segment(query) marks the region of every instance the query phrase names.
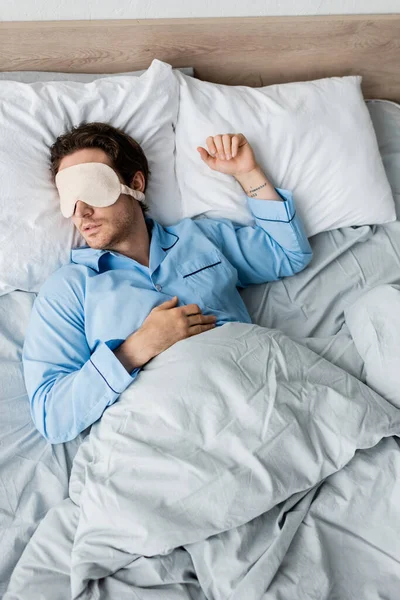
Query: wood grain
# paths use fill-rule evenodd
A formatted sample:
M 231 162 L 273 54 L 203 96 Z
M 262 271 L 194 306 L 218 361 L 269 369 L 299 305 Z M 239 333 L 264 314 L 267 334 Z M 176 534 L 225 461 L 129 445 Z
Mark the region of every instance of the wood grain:
M 400 101 L 400 14 L 386 15 L 363 15 L 284 17 L 176 19 L 19 22 L 0 22 L 0 71 L 29 70 L 97 73 L 128 71 L 147 68 L 154 57 L 178 67 L 193 65 L 197 78 L 232 85 L 260 86 L 269 84 L 355 74 L 363 75 L 363 90 L 366 98 L 382 98 Z

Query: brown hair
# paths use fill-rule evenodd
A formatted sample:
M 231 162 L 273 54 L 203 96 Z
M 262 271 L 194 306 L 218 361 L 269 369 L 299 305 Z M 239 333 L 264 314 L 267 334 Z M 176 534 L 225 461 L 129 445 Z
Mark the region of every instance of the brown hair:
M 141 171 L 144 175 L 146 189 L 150 172 L 147 159 L 140 145 L 131 137 L 122 130 L 106 123 L 98 122 L 87 123 L 83 121 L 58 137 L 50 149 L 50 169 L 54 180 L 59 168 L 62 158 L 78 150 L 86 148 L 100 148 L 109 156 L 115 169 L 121 176 L 125 184 L 130 186 L 132 179 L 137 171 Z M 141 207 L 144 214 L 148 211 L 148 207 L 140 202 Z

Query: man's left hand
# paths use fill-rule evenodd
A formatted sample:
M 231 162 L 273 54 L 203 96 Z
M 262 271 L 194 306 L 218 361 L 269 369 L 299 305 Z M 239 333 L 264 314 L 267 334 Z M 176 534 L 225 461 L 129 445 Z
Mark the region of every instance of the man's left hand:
M 243 134 L 239 133 L 237 134 L 224 134 L 213 136 L 209 136 L 206 140 L 208 151 L 202 147 L 197 148 L 203 161 L 213 170 L 236 177 L 244 174 L 249 173 L 258 167 L 254 153 L 249 143 Z

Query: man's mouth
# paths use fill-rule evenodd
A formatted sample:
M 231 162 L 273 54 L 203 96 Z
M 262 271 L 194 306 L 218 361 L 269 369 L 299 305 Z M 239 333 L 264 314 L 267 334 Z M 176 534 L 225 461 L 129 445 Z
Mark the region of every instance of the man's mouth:
M 100 224 L 91 224 L 93 225 L 88 224 L 83 227 L 83 231 L 87 232 L 96 230 L 96 229 L 100 227 Z

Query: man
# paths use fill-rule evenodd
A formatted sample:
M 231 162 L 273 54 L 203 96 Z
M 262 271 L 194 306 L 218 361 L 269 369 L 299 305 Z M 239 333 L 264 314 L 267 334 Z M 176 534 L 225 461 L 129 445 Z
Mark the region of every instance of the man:
M 252 323 L 237 288 L 278 279 L 300 272 L 311 260 L 312 252 L 290 192 L 273 187 L 257 163 L 251 147 L 243 134 L 227 134 L 207 137 L 206 148 L 197 148 L 201 158 L 210 168 L 235 177 L 245 192 L 256 223 L 254 227 L 241 226 L 226 219 L 185 219 L 173 226 L 165 227 L 147 217 L 143 200 L 149 174 L 147 160 L 140 146 L 122 131 L 104 123 L 91 123 L 78 126 L 58 138 L 51 149 L 51 168 L 59 193 L 62 213 L 71 219 L 87 242 L 87 247 L 72 249 L 71 263 L 60 268 L 44 283 L 34 303 L 23 349 L 24 374 L 34 422 L 41 434 L 53 444 L 71 440 L 101 417 L 103 413 L 135 379 L 143 365 L 178 341 L 232 321 Z

